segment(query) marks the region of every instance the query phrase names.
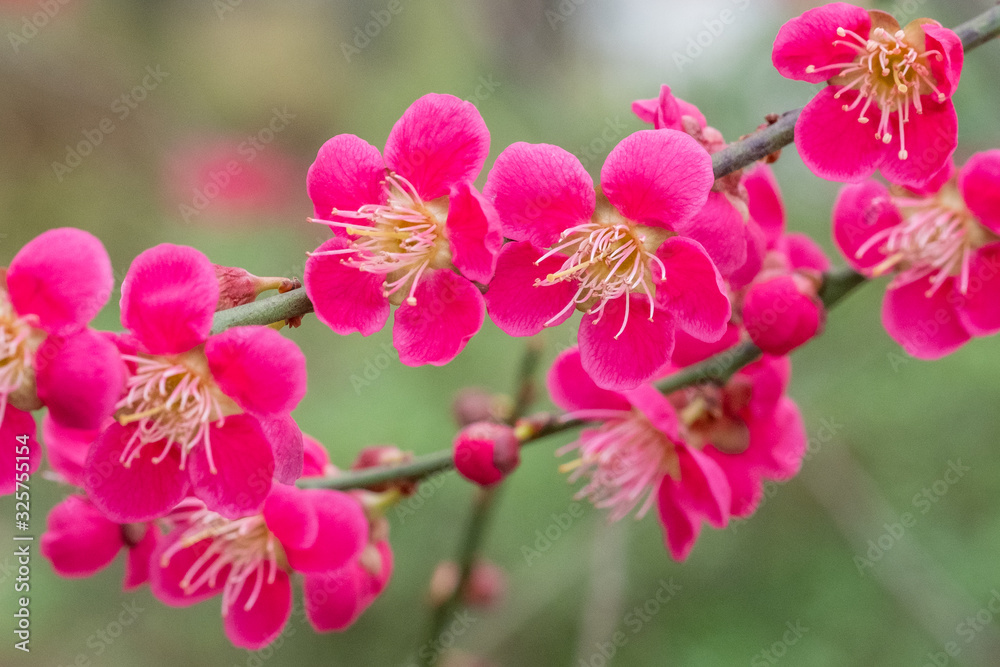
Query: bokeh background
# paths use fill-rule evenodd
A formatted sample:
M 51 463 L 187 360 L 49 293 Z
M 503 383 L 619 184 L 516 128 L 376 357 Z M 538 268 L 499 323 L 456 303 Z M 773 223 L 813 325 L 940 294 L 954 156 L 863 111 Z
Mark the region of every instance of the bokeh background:
M 393 123 L 414 99 L 427 92 L 451 93 L 476 102 L 492 133 L 491 160 L 512 141 L 555 143 L 576 154 L 595 176 L 612 145 L 642 125 L 629 113 L 632 99 L 655 96 L 662 82 L 699 107 L 730 140 L 753 130 L 766 114 L 804 105 L 814 88 L 782 79 L 770 65 L 770 44 L 780 24 L 817 3 L 773 0 L 534 0 L 210 1 L 7 0 L 0 6 L 0 266 L 31 238 L 48 227 L 73 225 L 97 234 L 109 249 L 119 281 L 136 254 L 160 241 L 194 245 L 218 263 L 244 267 L 259 275 L 301 275 L 305 255 L 326 237 L 325 229 L 306 223 L 305 173 L 320 144 L 337 133 L 354 133 L 381 147 Z M 723 531 L 707 530 L 683 565 L 668 558 L 656 517 L 610 525 L 591 507 L 564 530 L 551 528 L 572 503 L 574 490 L 557 471 L 556 438 L 525 449 L 521 469 L 507 481 L 484 551 L 508 572 L 508 593 L 499 608 L 477 612 L 455 637 L 454 648 L 497 665 L 1000 665 L 1000 620 L 987 606 L 1000 597 L 1000 513 L 997 497 L 1000 356 L 997 339 L 978 339 L 944 361 L 912 361 L 883 333 L 879 314 L 883 282 L 861 288 L 830 315 L 825 334 L 794 354 L 793 394 L 805 416 L 811 447 L 801 475 L 785 485 L 770 485 L 758 514 Z M 32 650 L 29 656 L 12 649 L 13 548 L 0 548 L 4 665 L 391 665 L 407 663 L 425 640 L 429 616 L 424 590 L 435 563 L 456 553 L 473 489 L 451 473 L 428 485 L 407 511 L 390 512 L 397 571 L 387 591 L 352 629 L 340 634 L 315 635 L 298 612 L 278 644 L 257 656 L 230 646 L 222 632 L 218 598 L 187 609 L 166 608 L 144 590 L 121 593 L 122 561 L 90 580 L 60 580 L 37 552 L 32 563 Z M 454 432 L 449 405 L 456 390 L 471 384 L 509 391 L 524 341 L 506 338 L 490 323 L 447 368 L 408 368 L 397 363 L 388 330 L 368 338 L 336 336 L 309 316 L 301 328 L 286 333 L 308 353 L 310 392 L 294 415 L 345 466 L 362 446 L 387 442 L 422 453 L 448 446 Z M 989 44 L 969 55 L 955 100 L 961 123 L 959 162 L 975 151 L 1000 145 L 1000 44 Z M 774 167 L 784 190 L 790 229 L 809 233 L 831 252 L 829 211 L 838 186 L 812 177 L 790 147 Z M 872 4 L 906 20 L 927 15 L 953 26 L 987 8 L 983 0 L 904 0 Z M 69 491 L 38 474 L 33 478 L 33 524 L 40 535 L 47 511 Z M 128 602 L 142 611 L 109 645 L 96 634 L 110 628 Z M 575 339 L 570 325 L 547 333 L 546 360 Z M 0 542 L 10 545 L 13 501 L 1 500 Z M 118 329 L 116 296 L 96 324 Z M 533 559 L 524 557 L 546 530 L 558 536 Z M 662 585 L 677 590 L 666 604 L 646 604 Z M 606 642 L 619 630 L 627 639 L 609 660 Z M 223 186 L 221 176 L 234 161 L 239 173 Z M 969 468 L 959 477 L 945 473 L 951 465 Z

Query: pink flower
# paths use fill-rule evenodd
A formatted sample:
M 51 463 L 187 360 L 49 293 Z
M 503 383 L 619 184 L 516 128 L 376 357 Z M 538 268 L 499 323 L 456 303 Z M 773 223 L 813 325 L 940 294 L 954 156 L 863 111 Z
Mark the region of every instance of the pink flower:
M 127 558 L 123 586 L 126 591 L 135 588 L 148 581 L 150 558 L 160 534 L 155 525 L 142 523 L 120 524 L 108 519 L 82 495 L 70 495 L 52 509 L 48 517 L 47 531 L 41 536 L 40 545 L 41 553 L 50 561 L 57 574 L 68 578 L 87 577 L 107 567 L 122 549 L 126 550 Z
M 392 338 L 404 365 L 448 364 L 481 327 L 486 313 L 482 295 L 473 281 L 486 284 L 492 276 L 502 239 L 494 208 L 472 185 L 484 164 L 489 150 L 489 133 L 476 107 L 449 95 L 428 94 L 415 101 L 391 129 L 382 158 L 377 149 L 354 135 L 337 135 L 324 144 L 308 173 L 308 190 L 315 207 L 315 222 L 328 225 L 336 235 L 313 252 L 306 264 L 305 286 L 319 319 L 337 333 L 370 335 L 385 326 L 392 304 L 397 306 Z
M 852 267 L 871 277 L 894 272 L 883 303 L 883 323 L 889 334 L 913 356 L 924 359 L 941 358 L 962 346 L 971 337 L 993 335 L 1000 329 L 1000 196 L 1000 149 L 975 154 L 957 173 L 949 169 L 940 174 L 933 190 L 909 191 L 897 187 L 887 188 L 874 180 L 843 188 L 833 210 L 834 239 Z
M 86 328 L 88 322 L 99 312 L 110 296 L 113 280 L 111 263 L 101 242 L 89 233 L 73 228 L 60 228 L 46 231 L 25 245 L 14 257 L 5 273 L 0 269 L 0 422 L 4 421 L 7 404 L 22 410 L 32 410 L 47 404 L 53 417 L 73 428 L 94 428 L 111 413 L 123 383 L 124 369 L 110 340 Z
M 481 421 L 466 426 L 456 435 L 453 445 L 455 466 L 459 473 L 467 479 L 483 486 L 488 486 L 498 483 L 519 465 L 519 453 L 520 443 L 512 428 L 503 424 Z
M 929 18 L 916 19 L 903 28 L 887 13 L 838 2 L 812 9 L 783 25 L 775 40 L 772 58 L 775 66 L 784 77 L 810 82 L 830 84 L 804 108 L 796 124 L 795 143 L 804 162 L 816 175 L 833 181 L 858 182 L 880 169 L 887 179 L 917 188 L 927 182 L 948 160 L 957 145 L 957 120 L 951 97 L 959 81 L 963 59 L 963 47 L 957 35 Z
M 484 190 L 498 208 L 505 236 L 516 241 L 503 246 L 486 298 L 491 318 L 505 333 L 525 337 L 565 321 L 575 309 L 585 312 L 578 336 L 584 367 L 600 386 L 616 389 L 632 388 L 653 376 L 670 357 L 676 328 L 703 339 L 716 340 L 723 334 L 732 311 L 718 270 L 699 242 L 681 236 L 692 218 L 702 209 L 714 181 L 709 154 L 689 135 L 671 130 L 647 130 L 628 136 L 612 150 L 602 169 L 598 190 L 578 159 L 555 145 L 514 143 L 498 157 Z
M 737 170 L 715 181 L 702 210 L 684 226 L 683 235 L 698 241 L 716 264 L 725 279 L 746 263 L 750 230 L 745 223 L 747 217 L 746 192 L 741 183 L 743 170 Z M 721 133 L 716 128 L 708 126 L 705 118 L 697 107 L 674 96 L 668 85 L 662 85 L 659 98 L 633 101 L 632 110 L 642 121 L 653 124 L 656 129 L 669 129 L 682 131 L 693 137 L 711 155 L 727 147 Z
M 334 574 L 352 563 L 364 549 L 368 535 L 368 522 L 360 505 L 350 495 L 334 491 L 275 485 L 271 490 L 261 512 L 238 519 L 230 519 L 207 509 L 201 501 L 191 498 L 178 505 L 167 518 L 173 528 L 154 552 L 150 579 L 154 596 L 170 606 L 187 606 L 221 593 L 225 634 L 234 645 L 252 650 L 263 648 L 277 637 L 290 616 L 292 604 L 291 573 L 304 573 L 307 592 L 313 580 Z M 307 604 L 307 615 L 317 613 Z
M 610 520 L 617 520 L 636 510 L 639 518 L 656 504 L 672 557 L 685 560 L 699 533 L 702 520 L 721 529 L 731 517 L 750 515 L 760 500 L 761 480 L 765 477 L 784 479 L 797 472 L 806 441 L 796 405 L 783 396 L 788 373 L 786 361 L 767 358 L 741 371 L 724 387 L 700 385 L 665 396 L 648 384 L 622 393 L 602 389 L 590 380 L 583 368 L 578 350 L 571 349 L 558 357 L 549 374 L 549 389 L 555 404 L 570 411 L 565 417 L 596 421 L 599 425 L 582 430 L 579 440 L 560 449 L 559 454 L 577 450 L 581 456 L 560 469 L 571 471 L 570 480 L 588 479 L 576 496 L 589 498 L 597 507 L 610 509 Z
M 205 256 L 193 248 L 163 244 L 141 253 L 131 266 L 121 290 L 122 323 L 131 333 L 117 340 L 130 372 L 117 406 L 116 422 L 105 428 L 87 454 L 85 482 L 88 497 L 109 518 L 120 523 L 140 522 L 162 516 L 191 491 L 212 510 L 233 518 L 259 509 L 275 477 L 289 483 L 302 472 L 302 436 L 289 414 L 306 392 L 305 359 L 296 345 L 268 327 L 237 327 L 209 336 L 220 291 L 213 266 Z
M 739 291 L 735 301 L 740 304 L 740 318 L 751 340 L 766 353 L 778 356 L 787 354 L 819 333 L 825 320 L 825 309 L 818 295 L 823 273 L 829 269 L 829 262 L 820 248 L 806 235 L 786 232 L 783 206 L 777 183 L 768 167 L 760 165 L 748 174 L 744 180 L 753 226 L 757 226 L 763 239 L 763 255 L 760 261 L 760 269 L 747 286 Z

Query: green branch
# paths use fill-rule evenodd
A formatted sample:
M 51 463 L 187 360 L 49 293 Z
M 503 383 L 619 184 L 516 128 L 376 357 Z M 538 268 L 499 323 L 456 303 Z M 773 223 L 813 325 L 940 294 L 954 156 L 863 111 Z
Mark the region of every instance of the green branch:
M 454 466 L 451 448 L 421 456 L 406 464 L 370 468 L 349 472 L 330 478 L 306 478 L 299 481 L 300 486 L 346 490 L 367 487 L 398 480 L 418 481 L 434 474 L 448 470 Z M 683 388 L 708 382 L 723 384 L 739 370 L 759 357 L 761 352 L 752 342 L 745 342 L 672 374 L 656 385 L 661 392 L 668 394 Z M 553 435 L 575 429 L 586 424 L 585 420 L 569 420 L 545 413 L 521 420 L 520 424 L 527 425 L 529 434 L 521 438 L 522 447 Z M 842 300 L 854 289 L 865 281 L 865 277 L 849 269 L 840 269 L 826 273 L 819 295 L 828 310 Z

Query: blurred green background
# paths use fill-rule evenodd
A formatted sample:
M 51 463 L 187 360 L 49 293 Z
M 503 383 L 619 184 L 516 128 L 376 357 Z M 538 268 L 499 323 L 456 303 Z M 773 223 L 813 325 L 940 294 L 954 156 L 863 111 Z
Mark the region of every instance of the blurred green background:
M 654 0 L 417 0 L 349 2 L 230 0 L 202 1 L 6 0 L 0 8 L 0 265 L 45 228 L 70 225 L 92 231 L 108 246 L 119 281 L 136 254 L 160 241 L 194 245 L 217 263 L 242 266 L 259 275 L 301 275 L 305 255 L 328 235 L 310 223 L 304 175 L 320 144 L 337 133 L 355 133 L 379 147 L 406 106 L 425 92 L 451 93 L 476 102 L 492 133 L 491 160 L 513 141 L 555 143 L 575 153 L 595 176 L 612 145 L 642 125 L 629 113 L 632 99 L 655 96 L 662 82 L 699 107 L 729 140 L 753 130 L 767 114 L 805 104 L 815 89 L 779 77 L 770 64 L 770 43 L 782 22 L 818 3 L 771 0 L 658 1 Z M 655 515 L 610 526 L 590 507 L 564 531 L 550 528 L 572 506 L 574 490 L 556 470 L 557 438 L 525 449 L 521 468 L 507 483 L 484 550 L 508 572 L 508 595 L 497 609 L 473 611 L 473 622 L 455 638 L 454 664 L 477 657 L 493 665 L 1000 665 L 1000 619 L 986 605 L 1000 588 L 1000 512 L 997 508 L 999 361 L 996 339 L 976 340 L 942 362 L 910 361 L 882 330 L 879 313 L 883 283 L 865 286 L 831 314 L 824 336 L 794 354 L 792 393 L 804 412 L 811 448 L 801 476 L 783 486 L 772 485 L 757 515 L 724 531 L 705 530 L 686 564 L 669 559 Z M 424 591 L 434 564 L 455 554 L 473 489 L 451 473 L 426 486 L 410 512 L 390 512 L 397 571 L 387 591 L 350 631 L 316 636 L 298 612 L 277 645 L 256 655 L 230 647 L 222 632 L 218 597 L 188 609 L 166 608 L 148 593 L 121 594 L 122 561 L 90 580 L 60 580 L 37 552 L 32 563 L 32 651 L 28 656 L 12 649 L 14 549 L 0 548 L 4 665 L 396 665 L 409 661 L 424 640 L 429 617 Z M 407 368 L 395 361 L 389 329 L 369 338 L 336 336 L 309 316 L 301 328 L 286 333 L 308 353 L 310 392 L 295 414 L 303 429 L 325 443 L 335 463 L 346 466 L 362 446 L 384 442 L 423 453 L 448 446 L 454 431 L 448 404 L 457 389 L 471 384 L 508 391 L 524 341 L 506 338 L 490 323 L 447 368 Z M 959 162 L 975 151 L 1000 145 L 1000 45 L 989 44 L 969 55 L 955 100 L 961 123 Z M 831 251 L 828 214 L 838 186 L 810 176 L 790 147 L 774 167 L 785 191 L 789 228 L 809 233 Z M 927 15 L 953 26 L 988 7 L 984 0 L 904 0 L 873 4 L 906 20 Z M 32 520 L 39 535 L 47 512 L 68 490 L 35 475 Z M 130 600 L 142 611 L 109 645 L 100 637 Z M 241 179 L 217 193 L 205 184 L 235 160 Z M 571 327 L 548 332 L 546 359 L 575 339 Z M 559 537 L 529 563 L 523 554 L 548 529 Z M 679 589 L 665 605 L 650 604 L 663 581 Z M 102 312 L 97 327 L 119 329 L 115 303 Z M 950 462 L 970 468 L 953 485 L 944 481 Z M 626 639 L 609 660 L 608 641 L 620 630 Z M 10 546 L 10 522 L 2 521 L 0 539 Z M 13 517 L 13 498 L 6 497 L 2 517 Z M 915 520 L 899 534 L 904 512 Z

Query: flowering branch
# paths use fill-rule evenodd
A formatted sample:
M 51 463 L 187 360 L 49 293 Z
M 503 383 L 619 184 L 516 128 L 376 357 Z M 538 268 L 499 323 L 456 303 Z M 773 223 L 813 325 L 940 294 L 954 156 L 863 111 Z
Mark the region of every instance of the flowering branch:
M 298 483 L 303 486 L 345 490 L 369 487 L 391 481 L 419 481 L 434 474 L 454 468 L 453 454 L 451 448 L 418 457 L 403 465 L 373 467 L 346 473 L 330 478 L 305 478 Z M 656 385 L 662 393 L 668 394 L 686 387 L 707 382 L 723 383 L 739 370 L 759 357 L 762 352 L 752 343 L 746 342 L 673 374 Z M 548 413 L 540 413 L 518 421 L 517 430 L 522 447 L 553 435 L 577 428 L 585 424 L 585 419 L 566 420 Z M 840 269 L 826 273 L 819 295 L 827 309 L 831 308 L 865 280 L 863 276 L 849 269 Z
M 714 174 L 717 179 L 749 165 L 791 143 L 794 139 L 794 130 L 801 108 L 781 114 L 776 121 L 765 128 L 729 145 L 712 156 Z M 300 288 L 255 302 L 221 311 L 215 314 L 212 332 L 214 334 L 238 325 L 265 325 L 283 321 L 313 312 L 314 308 L 304 290 Z M 992 8 L 954 28 L 954 32 L 961 38 L 965 51 L 969 51 L 1000 35 L 1000 6 Z

